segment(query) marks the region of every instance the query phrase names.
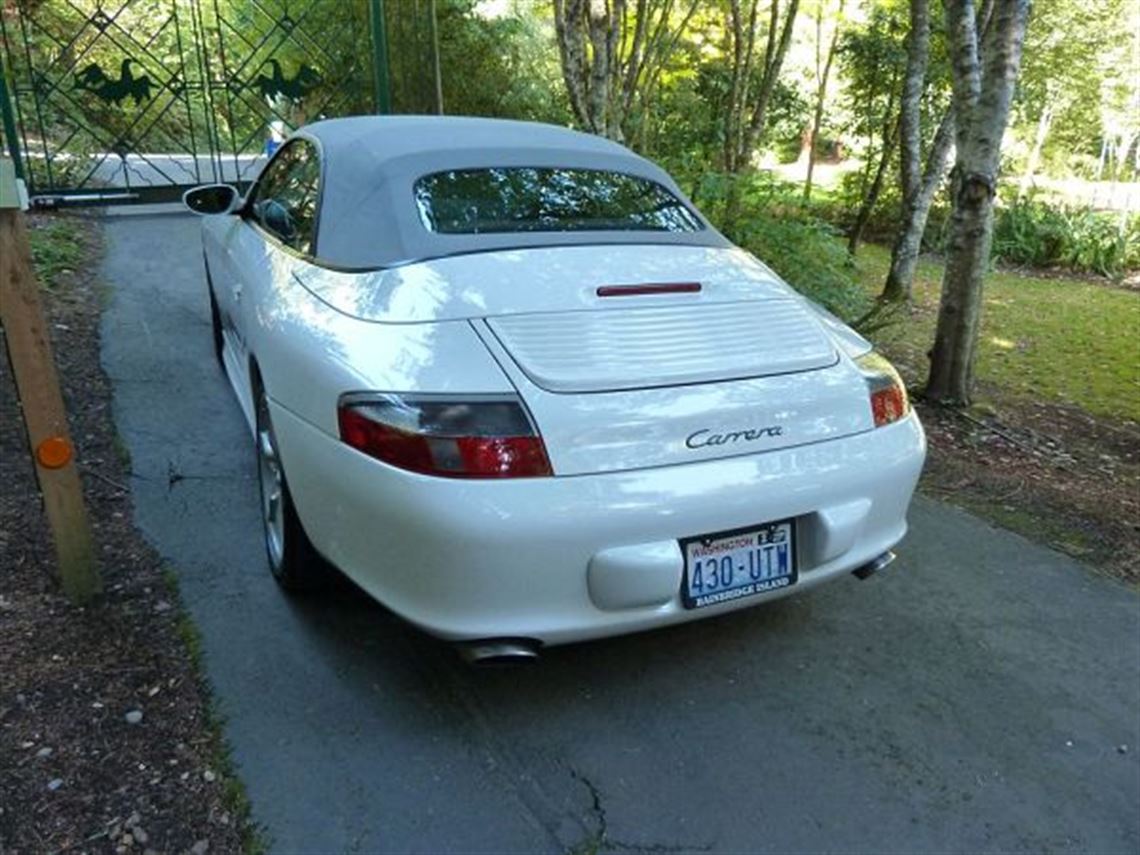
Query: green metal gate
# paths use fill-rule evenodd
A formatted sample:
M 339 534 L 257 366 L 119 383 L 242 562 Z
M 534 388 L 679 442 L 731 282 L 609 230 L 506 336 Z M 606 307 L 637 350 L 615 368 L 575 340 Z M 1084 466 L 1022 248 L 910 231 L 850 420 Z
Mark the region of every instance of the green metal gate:
M 5 129 L 7 148 L 15 155 L 31 195 L 41 201 L 81 203 L 166 201 L 177 198 L 188 186 L 217 181 L 245 184 L 255 176 L 274 138 L 298 125 L 331 116 L 387 110 L 387 67 L 382 0 L 17 0 L 0 10 L 0 107 L 11 111 Z

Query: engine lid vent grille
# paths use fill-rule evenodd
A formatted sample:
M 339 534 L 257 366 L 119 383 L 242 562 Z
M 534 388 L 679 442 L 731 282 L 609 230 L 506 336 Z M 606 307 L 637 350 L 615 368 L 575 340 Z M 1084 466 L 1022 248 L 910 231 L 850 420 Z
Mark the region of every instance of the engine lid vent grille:
M 595 392 L 708 382 L 815 370 L 833 365 L 839 358 L 831 341 L 811 312 L 799 300 L 767 300 L 746 302 L 712 303 L 500 316 L 487 319 L 487 325 L 535 385 L 554 392 Z

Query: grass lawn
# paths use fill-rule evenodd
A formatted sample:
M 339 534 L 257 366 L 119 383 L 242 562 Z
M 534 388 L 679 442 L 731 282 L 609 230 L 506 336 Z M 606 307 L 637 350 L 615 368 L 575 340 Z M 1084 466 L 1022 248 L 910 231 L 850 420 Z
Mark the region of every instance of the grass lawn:
M 1140 422 L 1140 292 L 1078 278 L 1046 277 L 996 270 L 987 275 L 977 371 L 982 401 L 1001 407 L 997 395 L 1076 405 L 1095 415 Z M 896 363 L 909 384 L 924 384 L 928 365 L 926 354 L 933 343 L 943 264 L 923 258 L 917 270 L 912 314 L 871 337 Z M 857 261 L 857 277 L 872 294 L 880 292 L 889 263 L 889 249 L 867 244 L 860 249 Z
M 73 272 L 84 261 L 85 251 L 82 228 L 74 221 L 65 218 L 36 220 L 30 223 L 30 242 L 33 262 L 42 284 L 49 289 L 54 289 L 57 278 L 65 272 Z

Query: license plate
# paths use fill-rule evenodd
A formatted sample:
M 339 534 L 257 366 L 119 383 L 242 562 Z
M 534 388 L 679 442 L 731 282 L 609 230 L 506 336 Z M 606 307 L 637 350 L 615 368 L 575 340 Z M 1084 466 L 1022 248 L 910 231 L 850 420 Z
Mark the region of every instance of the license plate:
M 748 528 L 680 540 L 685 564 L 681 595 L 684 608 L 691 609 L 705 607 L 791 586 L 798 580 L 794 544 L 794 525 L 792 520 L 784 520 Z

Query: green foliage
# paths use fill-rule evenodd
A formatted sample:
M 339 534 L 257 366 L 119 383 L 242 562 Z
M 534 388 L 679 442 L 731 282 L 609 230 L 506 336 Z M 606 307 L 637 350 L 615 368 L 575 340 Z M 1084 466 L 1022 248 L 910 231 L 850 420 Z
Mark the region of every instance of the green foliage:
M 898 171 L 896 163 L 889 176 L 885 178 L 877 200 L 864 227 L 863 239 L 884 242 L 890 242 L 900 225 L 901 203 L 901 188 L 897 177 Z M 863 169 L 845 174 L 842 178 L 832 200 L 818 212 L 824 218 L 846 229 L 851 226 L 868 190 L 869 179 L 866 163 Z
M 1043 170 L 1061 176 L 1071 174 L 1070 156 L 1083 155 L 1094 163 L 1099 161 L 1103 139 L 1128 126 L 1136 128 L 1136 60 L 1130 52 L 1137 22 L 1136 4 L 1130 0 L 1102 0 L 1089 4 L 1078 0 L 1040 0 L 1034 3 L 1025 42 L 1011 125 L 1024 153 L 1032 146 L 1042 114 L 1048 109 L 1053 119 L 1041 154 Z M 1096 173 L 1085 160 L 1085 175 Z M 1017 157 L 1017 168 L 1025 166 L 1024 157 Z
M 995 261 L 1041 268 L 1059 268 L 1117 278 L 1140 268 L 1140 215 L 1094 211 L 1083 207 L 1052 204 L 1036 199 L 1011 200 L 996 208 L 991 256 Z M 816 217 L 843 229 L 850 225 L 852 214 L 862 198 L 859 175 L 851 172 L 842 179 L 838 193 L 832 198 L 821 198 L 811 204 L 811 211 Z M 889 245 L 899 228 L 900 196 L 897 180 L 887 181 L 865 228 L 865 237 Z M 940 194 L 931 209 L 923 242 L 923 251 L 941 252 L 950 211 L 944 194 Z
M 811 122 L 812 106 L 807 98 L 796 88 L 788 85 L 783 80 L 777 80 L 769 108 L 765 141 L 769 148 L 775 152 L 779 161 L 783 163 L 794 161 L 800 154 L 804 130 Z
M 878 198 L 864 227 L 863 239 L 888 244 L 892 243 L 901 225 L 901 187 L 898 177 L 898 166 L 896 162 L 884 181 Z M 815 208 L 817 215 L 845 230 L 851 225 L 866 192 L 865 183 L 862 172 L 851 172 L 842 177 L 837 191 L 832 199 L 820 199 Z M 923 244 L 923 251 L 940 251 L 950 212 L 949 201 L 944 193 L 939 192 L 935 197 L 929 213 Z
M 896 3 L 875 5 L 865 21 L 852 24 L 842 37 L 838 50 L 838 68 L 843 85 L 841 105 L 848 118 L 844 131 L 848 146 L 862 159 L 862 168 L 845 179 L 843 221 L 852 220 L 872 182 L 872 177 L 881 159 L 884 142 L 891 137 L 897 124 L 899 111 L 899 92 L 906 64 L 906 8 Z
M 444 108 L 447 114 L 516 118 L 564 124 L 570 120 L 569 105 L 564 92 L 557 55 L 553 48 L 553 24 L 545 9 L 516 6 L 512 13 L 493 17 L 479 13 L 477 0 L 436 0 L 437 23 Z M 387 13 L 393 108 L 398 113 L 434 113 L 435 103 L 430 8 L 429 3 L 387 3 Z
M 852 119 L 847 131 L 856 138 L 873 138 L 881 135 L 883 123 L 889 123 L 898 110 L 898 92 L 906 65 L 907 13 L 905 7 L 896 5 L 876 5 L 865 22 L 852 25 L 841 39 L 838 54 L 839 69 L 845 82 L 844 99 Z
M 705 212 L 733 241 L 753 253 L 798 291 L 847 321 L 853 321 L 863 316 L 871 306 L 871 300 L 859 285 L 839 233 L 833 226 L 813 214 L 810 207 L 804 205 L 799 186 L 775 179 L 767 173 L 752 173 L 739 176 L 708 173 L 700 183 L 695 194 Z M 728 221 L 734 195 L 738 214 Z
M 738 229 L 738 242 L 758 256 L 794 288 L 845 320 L 854 321 L 866 313 L 870 303 L 853 278 L 848 257 L 839 233 L 829 224 L 809 216 L 797 216 L 790 209 L 780 212 L 764 212 L 745 219 Z
M 630 117 L 626 144 L 661 163 L 689 187 L 708 169 L 723 169 L 726 143 L 726 120 L 729 115 L 732 78 L 727 3 L 707 0 L 699 5 L 689 24 L 669 53 L 663 69 L 649 94 L 636 102 L 634 114 Z M 793 160 L 798 153 L 802 133 L 811 120 L 811 105 L 788 73 L 778 79 L 769 103 L 762 142 L 782 160 Z M 753 66 L 749 91 L 754 98 L 764 71 L 757 61 Z M 673 4 L 672 21 L 676 25 L 689 5 L 687 1 Z M 757 24 L 760 36 L 755 50 L 763 52 L 765 22 Z M 634 17 L 631 13 L 629 25 L 632 29 Z
M 1129 271 L 1140 269 L 1140 214 L 1127 216 L 1049 204 L 1028 198 L 997 208 L 994 226 L 992 256 L 1001 261 L 1038 267 L 1059 267 L 1117 278 Z

